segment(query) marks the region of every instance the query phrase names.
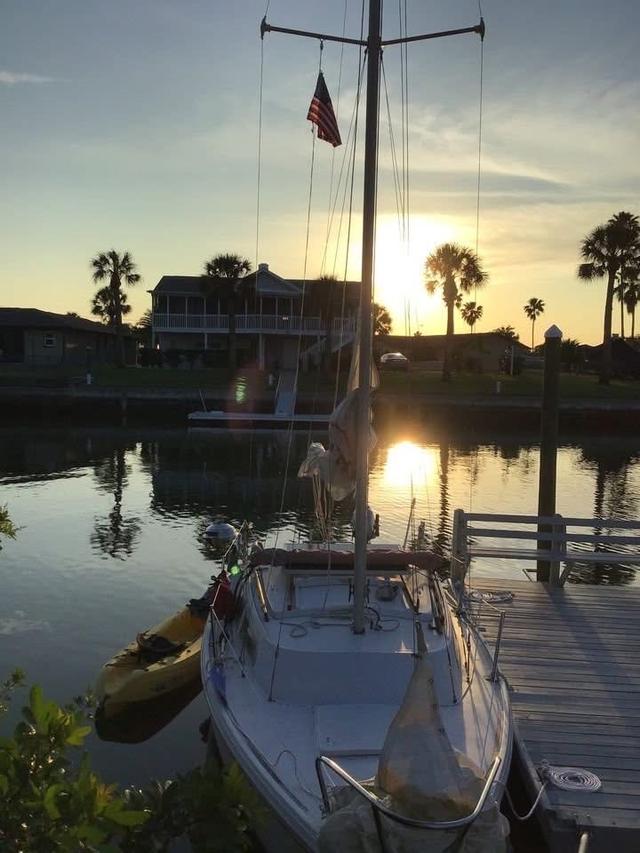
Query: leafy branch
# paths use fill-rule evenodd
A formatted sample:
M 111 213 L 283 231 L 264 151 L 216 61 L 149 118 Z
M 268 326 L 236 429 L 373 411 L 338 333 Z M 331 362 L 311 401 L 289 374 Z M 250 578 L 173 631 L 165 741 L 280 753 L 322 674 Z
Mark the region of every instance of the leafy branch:
M 259 801 L 236 766 L 222 772 L 209 764 L 165 784 L 153 783 L 145 789 L 119 790 L 116 785 L 105 784 L 91 768 L 88 754 L 84 751 L 77 758 L 73 753 L 81 749 L 91 729 L 87 715 L 87 701 L 81 697 L 64 707 L 46 698 L 38 685 L 31 687 L 28 700 L 11 736 L 0 737 L 0 849 L 5 853 L 38 853 L 90 851 L 94 853 L 168 853 L 175 839 L 187 838 L 194 853 L 243 853 L 253 848 L 251 828 L 261 818 Z M 18 669 L 0 685 L 0 715 L 6 712 L 10 696 L 23 682 L 24 675 Z
M 2 536 L 9 538 L 14 539 L 17 531 L 17 529 L 10 520 L 7 506 L 0 506 L 0 537 Z M 0 551 L 2 548 L 2 540 L 0 539 Z

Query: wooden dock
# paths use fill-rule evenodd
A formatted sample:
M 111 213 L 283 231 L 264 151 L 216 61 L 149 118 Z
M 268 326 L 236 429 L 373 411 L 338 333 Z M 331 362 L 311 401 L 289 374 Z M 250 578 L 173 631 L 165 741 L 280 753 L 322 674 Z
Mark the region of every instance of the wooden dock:
M 506 613 L 499 657 L 500 669 L 510 685 L 516 729 L 516 745 L 524 773 L 524 781 L 532 801 L 541 787 L 537 769 L 544 760 L 555 766 L 570 766 L 592 771 L 603 781 L 599 792 L 570 792 L 547 785 L 535 814 L 553 853 L 578 851 L 582 834 L 589 832 L 588 853 L 637 853 L 640 849 L 640 586 L 614 587 L 570 584 L 560 588 L 526 580 L 487 579 L 472 576 L 471 588 L 483 592 L 507 589 L 515 594 L 512 602 L 495 606 Z M 494 649 L 499 620 L 497 611 L 482 605 L 481 622 L 488 645 Z

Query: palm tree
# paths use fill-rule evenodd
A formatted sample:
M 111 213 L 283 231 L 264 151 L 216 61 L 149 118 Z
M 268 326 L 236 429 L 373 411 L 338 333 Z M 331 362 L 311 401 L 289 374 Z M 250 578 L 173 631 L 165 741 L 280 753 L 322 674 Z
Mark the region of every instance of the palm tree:
M 152 333 L 153 315 L 151 310 L 147 309 L 142 315 L 133 329 L 137 341 L 140 346 L 147 347 L 152 346 Z
M 633 265 L 640 253 L 640 225 L 637 217 L 627 212 L 622 211 L 611 218 L 606 224 L 598 226 L 581 242 L 581 255 L 585 261 L 578 266 L 578 278 L 589 281 L 607 276 L 607 286 L 604 313 L 602 355 L 599 382 L 608 385 L 612 370 L 611 336 L 613 299 L 617 274 L 625 264 Z
M 638 277 L 638 271 L 635 271 L 635 281 L 628 281 L 624 296 L 624 303 L 627 309 L 627 311 L 631 316 L 631 339 L 635 338 L 635 314 L 637 305 L 640 300 L 640 277 Z
M 510 325 L 506 326 L 502 326 L 498 327 L 491 332 L 497 334 L 515 341 L 519 341 L 519 334 L 515 330 L 513 326 Z
M 445 243 L 436 248 L 427 258 L 425 264 L 425 282 L 427 291 L 432 294 L 440 287 L 443 293 L 443 299 L 447 308 L 447 326 L 442 378 L 445 382 L 451 379 L 450 367 L 450 355 L 452 338 L 454 333 L 454 309 L 462 293 L 468 293 L 473 289 L 486 283 L 487 277 L 476 254 L 470 249 L 451 243 Z
M 96 292 L 91 301 L 91 314 L 99 318 L 104 323 L 114 328 L 117 324 L 117 320 L 116 307 L 114 303 L 113 292 L 110 286 L 105 286 Z M 128 300 L 126 292 L 120 293 L 120 311 L 122 316 L 129 314 L 131 310 Z
M 122 289 L 123 283 L 130 286 L 138 283 L 142 279 L 136 269 L 136 265 L 129 252 L 125 251 L 121 256 L 117 251 L 112 249 L 108 252 L 96 255 L 91 261 L 93 272 L 92 279 L 95 284 L 108 280 L 109 297 L 101 296 L 102 302 L 107 311 L 108 323 L 114 327 L 117 338 L 117 361 L 119 366 L 124 366 L 125 361 L 124 346 L 124 341 L 122 333 L 122 315 L 127 313 L 126 296 Z M 98 293 L 94 298 L 94 307 L 98 308 Z M 101 288 L 99 294 L 105 289 Z
M 374 302 L 373 305 L 374 329 L 373 330 L 375 335 L 384 336 L 390 333 L 392 326 L 392 320 L 390 312 L 382 305 Z
M 227 299 L 229 324 L 229 368 L 234 372 L 237 368 L 236 317 L 240 303 L 245 294 L 246 284 L 243 279 L 251 270 L 250 261 L 236 254 L 227 253 L 215 256 L 204 263 L 203 286 L 205 293 L 216 291 L 223 292 Z
M 534 352 L 534 336 L 535 322 L 538 316 L 542 315 L 545 308 L 545 304 L 543 300 L 532 296 L 524 306 L 524 312 L 527 318 L 531 320 L 532 324 L 531 352 Z
M 470 327 L 472 333 L 473 333 L 476 322 L 481 319 L 483 312 L 483 308 L 481 305 L 477 305 L 475 301 L 470 301 L 465 303 L 461 309 L 461 315 L 463 319 Z
M 639 298 L 640 274 L 640 256 L 636 251 L 621 267 L 618 279 L 618 285 L 615 290 L 615 294 L 620 304 L 620 335 L 623 340 L 625 336 L 624 309 L 627 308 L 627 313 L 631 315 L 632 319 L 632 328 L 631 337 L 635 337 L 635 306 Z

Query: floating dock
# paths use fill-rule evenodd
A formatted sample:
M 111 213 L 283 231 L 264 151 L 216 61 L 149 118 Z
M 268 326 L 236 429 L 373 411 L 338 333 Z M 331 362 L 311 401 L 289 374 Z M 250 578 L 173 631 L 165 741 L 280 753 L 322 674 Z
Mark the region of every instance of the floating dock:
M 282 429 L 297 428 L 313 426 L 319 429 L 327 429 L 332 413 L 322 414 L 304 414 L 300 413 L 290 414 L 276 413 L 229 412 L 219 411 L 197 411 L 189 413 L 188 418 L 189 426 L 203 428 L 237 427 L 271 429 Z
M 516 745 L 531 804 L 542 786 L 538 770 L 542 764 L 577 767 L 595 773 L 603 783 L 597 792 L 564 791 L 547 784 L 535 813 L 552 853 L 572 853 L 579 850 L 589 853 L 638 853 L 640 849 L 640 586 L 619 586 L 570 584 L 557 588 L 536 581 L 474 577 L 471 586 L 479 592 L 508 590 L 515 595 L 510 603 L 482 607 L 480 620 L 488 646 L 495 648 L 500 610 L 506 613 L 499 651 L 499 666 L 510 687 L 516 731 Z

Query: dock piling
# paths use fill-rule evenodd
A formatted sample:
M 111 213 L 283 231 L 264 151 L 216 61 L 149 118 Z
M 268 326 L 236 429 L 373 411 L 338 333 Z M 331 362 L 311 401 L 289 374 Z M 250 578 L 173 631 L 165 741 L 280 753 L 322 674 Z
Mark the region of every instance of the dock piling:
M 542 517 L 554 516 L 556 512 L 556 468 L 558 437 L 558 412 L 560 356 L 562 337 L 562 331 L 553 324 L 545 333 L 544 380 L 541 425 L 541 440 L 539 474 L 538 515 Z M 540 559 L 537 563 L 537 581 L 554 582 L 551 576 L 551 561 Z M 538 544 L 539 550 L 548 549 L 552 543 L 541 540 Z M 541 533 L 549 532 L 549 525 L 539 525 L 538 530 Z M 554 570 L 555 581 L 557 584 L 557 572 Z

